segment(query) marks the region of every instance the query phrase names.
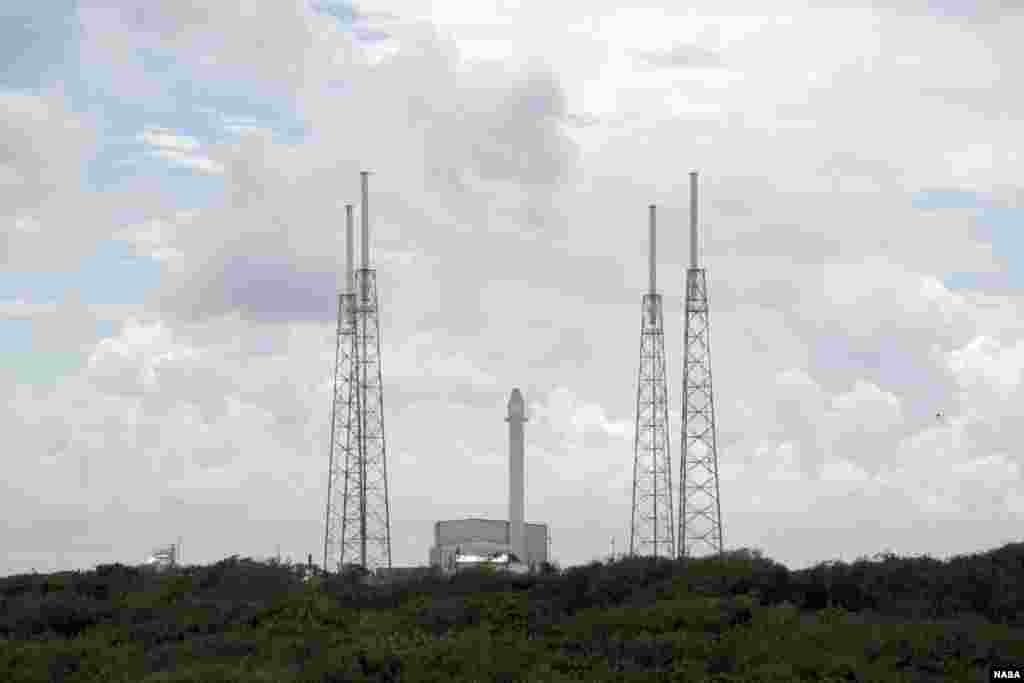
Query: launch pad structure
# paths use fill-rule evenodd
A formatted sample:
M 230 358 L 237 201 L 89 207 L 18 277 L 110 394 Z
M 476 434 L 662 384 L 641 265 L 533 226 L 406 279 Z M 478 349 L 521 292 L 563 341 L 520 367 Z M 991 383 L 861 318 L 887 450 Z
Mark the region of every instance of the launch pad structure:
M 718 473 L 717 443 L 711 368 L 709 312 L 706 271 L 698 264 L 698 173 L 690 172 L 690 264 L 686 271 L 684 317 L 681 450 L 678 507 L 673 511 L 666 357 L 665 353 L 662 298 L 656 287 L 656 205 L 649 205 L 649 288 L 642 301 L 641 346 L 637 386 L 632 501 L 629 546 L 629 555 L 689 557 L 708 551 L 719 554 L 724 551 Z
M 481 564 L 494 564 L 495 558 L 507 557 L 510 564 L 518 565 L 524 571 L 535 571 L 548 560 L 548 545 L 550 541 L 547 524 L 525 523 L 525 424 L 528 420 L 525 401 L 520 388 L 514 388 L 510 395 L 504 420 L 508 425 L 508 449 L 509 481 L 508 520 L 483 519 L 475 517 L 439 521 L 435 524 L 434 543 L 430 550 L 429 563 L 445 572 L 457 571 L 459 567 Z
M 340 571 L 347 565 L 357 565 L 369 571 L 392 567 L 389 505 L 380 349 L 379 305 L 375 270 L 370 266 L 368 171 L 361 174 L 361 268 L 354 270 L 354 235 L 351 204 L 346 205 L 346 264 L 345 279 L 338 301 L 334 376 L 332 398 L 328 482 L 324 540 L 324 571 Z
M 681 447 L 678 508 L 673 509 L 667 378 L 662 298 L 656 287 L 656 205 L 649 206 L 650 248 L 650 283 L 642 302 L 640 365 L 638 373 L 630 543 L 630 555 L 692 557 L 707 549 L 721 555 L 723 547 L 715 417 L 711 370 L 709 313 L 706 272 L 698 260 L 697 172 L 690 172 L 690 264 L 686 271 L 684 319 Z M 390 519 L 381 366 L 379 304 L 376 273 L 370 265 L 368 171 L 361 174 L 361 267 L 354 268 L 353 205 L 346 205 L 346 266 L 344 283 L 338 295 L 323 566 L 327 573 L 355 565 L 372 572 L 392 570 Z M 509 522 L 489 520 L 454 520 L 437 524 L 430 564 L 444 564 L 444 555 L 464 544 L 497 545 L 521 562 L 547 561 L 547 527 L 523 522 L 523 424 L 526 420 L 521 393 L 515 389 L 509 403 L 510 474 Z
M 689 557 L 708 550 L 720 555 L 723 550 L 722 522 L 719 489 L 717 441 L 711 368 L 709 312 L 706 271 L 698 265 L 698 173 L 690 172 L 690 265 L 686 273 L 686 289 L 684 319 L 683 383 L 682 388 L 683 400 L 680 469 L 678 551 L 681 557 Z
M 637 386 L 631 525 L 628 554 L 675 557 L 675 528 L 672 505 L 673 497 L 669 435 L 667 375 L 664 335 L 662 298 L 656 287 L 656 205 L 649 205 L 649 289 L 642 299 L 640 359 Z

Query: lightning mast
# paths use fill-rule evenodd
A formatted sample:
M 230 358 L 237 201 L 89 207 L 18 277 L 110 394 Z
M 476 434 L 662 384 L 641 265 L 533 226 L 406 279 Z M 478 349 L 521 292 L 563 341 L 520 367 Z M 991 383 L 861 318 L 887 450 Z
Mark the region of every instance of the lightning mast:
M 354 241 L 351 204 L 346 206 L 346 277 L 343 292 L 339 297 L 335 371 L 331 418 L 331 438 L 324 548 L 324 569 L 339 571 L 347 564 L 356 564 L 368 570 L 391 566 L 390 516 L 384 431 L 378 295 L 374 270 L 370 266 L 368 194 L 368 171 L 361 173 L 362 204 L 361 267 L 354 271 L 353 257 Z
M 698 265 L 698 236 L 697 189 L 698 173 L 690 172 L 690 266 L 687 271 L 684 322 L 684 343 L 682 453 L 680 460 L 680 472 L 678 548 L 681 557 L 694 556 L 708 550 L 720 554 L 723 550 L 722 522 L 720 505 L 713 390 L 712 385 L 706 271 Z
M 675 557 L 675 529 L 672 506 L 671 462 L 669 440 L 667 377 L 663 322 L 662 299 L 656 288 L 656 206 L 649 205 L 650 250 L 649 255 L 649 288 L 642 300 L 641 342 L 637 392 L 630 547 L 630 555 L 660 555 Z

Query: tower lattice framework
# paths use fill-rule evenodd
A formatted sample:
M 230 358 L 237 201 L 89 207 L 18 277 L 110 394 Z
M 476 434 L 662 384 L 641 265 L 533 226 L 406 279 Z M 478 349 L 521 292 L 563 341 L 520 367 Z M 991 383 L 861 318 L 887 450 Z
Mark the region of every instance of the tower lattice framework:
M 720 503 L 713 386 L 712 381 L 706 270 L 697 266 L 697 173 L 691 173 L 691 266 L 687 271 L 684 321 L 683 418 L 681 441 L 679 508 L 680 512 L 678 549 L 681 556 L 697 556 L 709 551 L 721 555 L 723 548 L 722 520 Z
M 378 294 L 375 271 L 365 265 L 348 278 L 350 292 L 339 294 L 339 303 L 334 384 L 331 418 L 331 436 L 324 549 L 324 568 L 328 571 L 340 571 L 345 565 L 356 564 L 368 570 L 391 567 L 390 515 L 383 405 Z M 365 177 L 364 173 L 364 214 L 363 241 L 368 240 L 365 214 Z M 368 262 L 367 250 L 364 246 L 364 264 Z
M 651 206 L 651 278 L 650 291 L 642 298 L 641 343 L 637 390 L 632 505 L 630 539 L 630 555 L 638 555 L 675 557 L 675 530 L 672 505 L 672 487 L 666 358 L 665 354 L 662 297 L 655 290 L 654 206 Z

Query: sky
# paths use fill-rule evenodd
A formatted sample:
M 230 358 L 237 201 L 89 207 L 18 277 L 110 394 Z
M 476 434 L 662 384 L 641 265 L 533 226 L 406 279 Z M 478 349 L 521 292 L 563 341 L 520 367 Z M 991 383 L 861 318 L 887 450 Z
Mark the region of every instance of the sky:
M 364 3 L 221 0 L 55 0 L 0 7 L 0 392 L 5 476 L 0 484 L 0 575 L 143 562 L 153 549 L 182 538 L 185 563 L 210 563 L 231 555 L 304 559 L 322 549 L 337 288 L 344 260 L 344 204 L 359 202 L 359 170 L 370 170 L 370 221 L 379 288 L 393 562 L 398 567 L 425 564 L 437 519 L 507 517 L 506 401 L 515 386 L 526 399 L 526 520 L 550 525 L 552 557 L 563 565 L 586 563 L 628 543 L 642 296 L 647 283 L 647 205 L 658 204 L 658 283 L 665 300 L 674 479 L 678 485 L 683 289 L 688 254 L 688 172 L 701 172 L 701 260 L 707 269 L 722 516 L 725 548 L 756 548 L 793 569 L 884 552 L 945 558 L 1021 540 L 1024 513 L 1024 314 L 1024 152 L 1024 97 L 1020 93 L 1024 12 L 967 0 L 815 3 L 726 0 L 644 4 L 370 0 Z

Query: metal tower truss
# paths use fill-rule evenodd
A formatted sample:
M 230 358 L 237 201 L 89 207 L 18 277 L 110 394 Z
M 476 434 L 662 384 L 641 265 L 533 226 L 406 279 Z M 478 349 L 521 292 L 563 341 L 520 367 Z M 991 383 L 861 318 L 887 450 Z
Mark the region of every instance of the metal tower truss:
M 369 570 L 391 566 L 390 517 L 384 432 L 382 378 L 380 360 L 379 322 L 374 269 L 359 269 L 355 276 L 357 289 L 363 296 L 341 295 L 337 344 L 334 401 L 332 414 L 330 465 L 325 542 L 325 569 L 338 572 L 344 565 L 357 564 Z
M 370 266 L 368 194 L 368 171 L 361 174 L 362 196 L 362 268 L 354 270 L 354 239 L 351 204 L 346 205 L 346 264 L 345 283 L 339 302 L 335 371 L 331 418 L 331 438 L 324 548 L 324 570 L 340 571 L 347 565 L 357 565 L 369 571 L 392 567 L 388 486 L 384 429 L 378 293 L 374 271 Z
M 355 412 L 357 456 L 348 460 L 344 506 L 346 510 L 342 562 L 356 555 L 354 548 L 359 545 L 359 564 L 368 569 L 382 567 L 391 568 L 390 516 L 383 409 L 383 389 L 380 350 L 379 306 L 374 269 L 362 268 L 356 272 L 357 291 L 361 293 L 359 304 L 355 310 L 356 329 L 355 344 L 357 351 L 355 386 L 356 390 Z
M 349 462 L 355 461 L 358 421 L 353 418 L 357 414 L 355 403 L 357 397 L 355 380 L 356 355 L 354 309 L 354 294 L 338 294 L 338 318 L 332 401 L 327 500 L 323 566 L 326 571 L 339 571 L 341 567 L 346 515 L 344 492 L 348 491 Z
M 680 463 L 680 510 L 678 547 L 681 556 L 697 556 L 708 550 L 720 554 L 723 548 L 722 524 L 719 489 L 714 402 L 712 383 L 706 274 L 704 269 L 692 267 L 687 270 L 684 333 L 684 354 L 682 452 Z
M 362 268 L 355 272 L 357 295 L 353 313 L 353 345 L 355 349 L 350 386 L 353 397 L 349 402 L 348 418 L 342 428 L 342 435 L 352 435 L 344 464 L 339 565 L 355 563 L 369 570 L 391 566 L 390 520 L 383 415 L 383 403 L 378 306 L 374 269 Z
M 633 495 L 630 541 L 630 554 L 675 557 L 675 529 L 672 505 L 671 458 L 669 444 L 668 396 L 661 294 L 651 292 L 643 296 L 640 360 L 638 379 L 634 452 Z

